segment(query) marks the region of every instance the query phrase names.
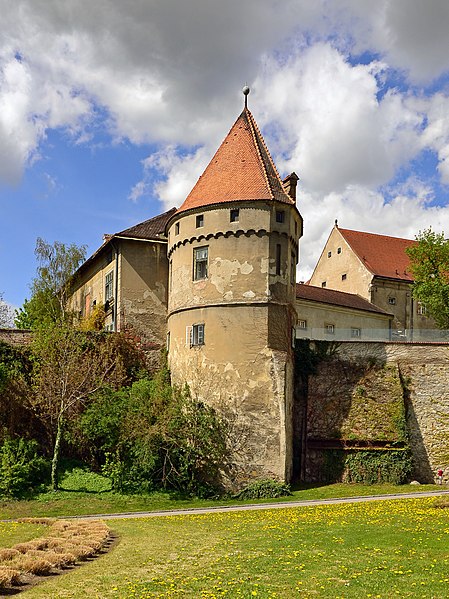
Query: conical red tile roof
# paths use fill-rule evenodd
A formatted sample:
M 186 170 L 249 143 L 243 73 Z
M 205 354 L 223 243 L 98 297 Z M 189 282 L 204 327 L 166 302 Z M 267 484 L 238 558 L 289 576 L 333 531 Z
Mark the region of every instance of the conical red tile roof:
M 279 175 L 255 121 L 249 110 L 246 107 L 236 121 L 209 164 L 186 199 L 177 212 L 181 212 L 208 205 L 239 200 L 276 200 L 284 203 L 296 205 L 284 189 Z

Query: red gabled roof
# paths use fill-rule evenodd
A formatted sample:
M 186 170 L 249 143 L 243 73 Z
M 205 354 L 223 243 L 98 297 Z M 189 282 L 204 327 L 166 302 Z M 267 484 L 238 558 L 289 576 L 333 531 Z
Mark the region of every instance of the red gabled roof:
M 296 284 L 296 298 L 349 308 L 385 315 L 392 316 L 392 315 L 379 308 L 367 300 L 358 295 L 320 287 L 304 284 Z
M 409 258 L 405 252 L 406 248 L 411 246 L 416 245 L 416 241 L 382 235 L 343 229 L 339 227 L 338 230 L 361 261 L 372 274 L 377 276 L 408 281 L 413 281 L 413 277 L 410 271 L 410 262 Z
M 208 205 L 239 200 L 274 200 L 295 205 L 295 203 L 284 189 L 279 175 L 255 121 L 249 110 L 245 108 L 236 121 L 209 164 L 184 202 L 178 210 L 180 212 Z

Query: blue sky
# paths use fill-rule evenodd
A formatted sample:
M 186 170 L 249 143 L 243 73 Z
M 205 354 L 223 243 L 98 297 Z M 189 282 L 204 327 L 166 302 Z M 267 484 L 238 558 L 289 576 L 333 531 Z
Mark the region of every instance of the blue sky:
M 298 277 L 307 279 L 336 218 L 343 227 L 411 238 L 428 226 L 449 232 L 449 3 L 445 0 L 359 0 L 245 0 L 192 0 L 188 3 L 177 0 L 88 1 L 84 0 L 0 0 L 2 19 L 0 45 L 0 294 L 10 305 L 21 306 L 35 271 L 34 247 L 37 237 L 88 246 L 88 255 L 102 243 L 102 234 L 116 232 L 182 203 L 243 107 L 242 85 L 250 84 L 249 106 L 259 124 L 282 176 L 294 170 L 300 177 L 298 206 L 306 222 Z

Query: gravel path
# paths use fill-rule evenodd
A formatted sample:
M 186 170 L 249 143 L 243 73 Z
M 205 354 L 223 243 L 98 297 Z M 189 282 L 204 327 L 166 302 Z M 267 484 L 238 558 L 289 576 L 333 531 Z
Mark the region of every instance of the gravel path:
M 72 517 L 66 518 L 97 519 L 102 519 L 106 520 L 113 519 L 140 518 L 158 517 L 207 514 L 221 512 L 221 513 L 242 511 L 290 508 L 343 503 L 356 503 L 372 501 L 397 500 L 411 498 L 434 497 L 445 495 L 449 495 L 449 490 L 421 492 L 371 496 L 359 496 L 346 498 L 291 501 L 271 503 L 222 506 L 201 508 L 183 509 L 142 512 L 135 512 L 111 514 L 97 514 Z

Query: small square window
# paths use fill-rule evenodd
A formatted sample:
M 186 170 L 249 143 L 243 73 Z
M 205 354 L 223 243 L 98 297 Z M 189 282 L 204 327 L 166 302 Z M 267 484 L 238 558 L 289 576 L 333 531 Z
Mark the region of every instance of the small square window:
M 391 305 L 396 305 L 396 298 L 394 297 L 389 297 L 388 299 L 388 303 Z
M 238 222 L 239 220 L 239 209 L 231 209 L 230 212 L 230 222 Z
M 347 279 L 347 274 L 342 274 L 341 276 L 341 280 L 344 281 Z
M 205 325 L 203 324 L 196 324 L 191 327 L 191 338 L 190 342 L 191 346 L 195 346 L 204 345 L 204 333 Z
M 327 256 L 329 259 L 332 255 L 332 252 L 330 251 L 328 251 Z
M 335 325 L 333 324 L 326 324 L 325 327 L 325 332 L 328 334 L 334 334 L 335 332 Z
M 193 279 L 196 280 L 207 279 L 208 269 L 208 247 L 194 248 L 194 256 Z
M 276 210 L 276 222 L 279 223 L 284 223 L 285 221 L 285 212 L 282 210 Z
M 351 337 L 354 338 L 360 338 L 361 336 L 361 330 L 360 328 L 352 327 L 351 330 Z
M 323 281 L 321 284 L 322 289 L 323 288 L 326 288 L 326 281 Z
M 175 224 L 175 234 L 178 235 L 180 231 L 180 224 L 179 222 Z
M 341 254 L 342 250 L 341 247 L 338 247 L 337 250 L 337 254 Z
M 299 320 L 298 323 L 298 328 L 303 330 L 307 330 L 307 321 L 305 320 Z
M 199 228 L 204 226 L 204 215 L 202 214 L 196 216 L 196 228 Z

